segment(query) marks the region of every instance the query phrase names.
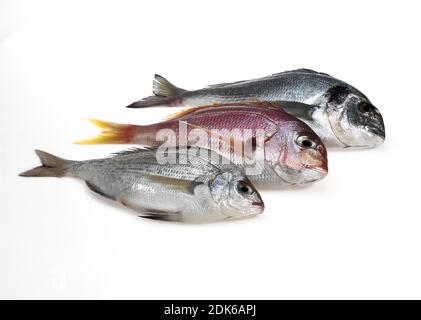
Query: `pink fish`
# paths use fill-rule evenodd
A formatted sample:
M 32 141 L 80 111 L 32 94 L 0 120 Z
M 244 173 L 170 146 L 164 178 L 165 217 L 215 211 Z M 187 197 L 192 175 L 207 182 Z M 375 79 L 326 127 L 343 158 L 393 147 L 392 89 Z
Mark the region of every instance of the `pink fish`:
M 168 134 L 173 133 L 172 142 L 178 145 L 193 145 L 210 149 L 240 164 L 239 157 L 245 158 L 242 164 L 246 167 L 247 160 L 254 165 L 255 171 L 250 170 L 246 172 L 251 181 L 258 183 L 276 185 L 302 184 L 319 180 L 326 176 L 328 172 L 327 157 L 326 149 L 321 140 L 313 130 L 303 122 L 285 112 L 279 105 L 266 102 L 250 102 L 246 103 L 234 103 L 199 107 L 181 111 L 162 122 L 149 125 L 134 125 L 118 124 L 91 119 L 91 121 L 103 130 L 99 136 L 90 139 L 76 142 L 80 144 L 137 144 L 151 148 L 163 147 L 163 134 L 167 140 L 171 138 Z M 261 164 L 257 164 L 250 161 L 254 159 L 258 150 L 258 145 L 264 145 Z M 200 130 L 206 133 L 206 139 L 200 139 Z M 227 142 L 228 148 L 221 147 L 221 140 Z M 252 154 L 245 154 L 248 145 Z M 236 144 L 240 143 L 240 149 L 235 148 Z M 215 139 L 219 142 L 214 144 Z

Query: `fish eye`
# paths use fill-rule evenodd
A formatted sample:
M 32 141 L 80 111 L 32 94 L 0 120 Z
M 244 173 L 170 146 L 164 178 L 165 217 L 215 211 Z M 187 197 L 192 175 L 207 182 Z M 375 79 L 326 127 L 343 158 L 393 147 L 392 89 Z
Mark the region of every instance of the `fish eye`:
M 248 195 L 253 193 L 254 191 L 252 187 L 247 183 L 243 181 L 240 181 L 237 185 L 237 189 L 239 193 L 243 194 L 247 194 Z
M 307 148 L 305 149 L 311 148 L 315 148 L 317 145 L 317 143 L 310 138 L 306 136 L 299 136 L 296 140 L 297 145 L 303 148 Z
M 358 105 L 358 110 L 363 113 L 368 113 L 372 111 L 373 109 L 373 108 L 370 104 L 366 102 L 363 102 Z

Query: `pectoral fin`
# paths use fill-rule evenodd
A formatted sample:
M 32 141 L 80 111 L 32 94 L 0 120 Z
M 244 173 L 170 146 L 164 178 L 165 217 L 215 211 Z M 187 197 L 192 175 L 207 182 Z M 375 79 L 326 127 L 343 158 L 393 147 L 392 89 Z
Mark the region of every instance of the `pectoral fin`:
M 285 101 L 278 101 L 279 105 L 289 114 L 299 118 L 300 119 L 309 121 L 312 120 L 312 115 L 316 108 L 315 106 L 297 102 Z
M 174 189 L 187 194 L 194 194 L 194 191 L 195 187 L 203 183 L 198 181 L 181 179 L 163 176 L 153 175 L 148 175 L 150 176 L 145 176 L 149 181 L 155 183 L 164 185 L 168 187 L 169 188 Z

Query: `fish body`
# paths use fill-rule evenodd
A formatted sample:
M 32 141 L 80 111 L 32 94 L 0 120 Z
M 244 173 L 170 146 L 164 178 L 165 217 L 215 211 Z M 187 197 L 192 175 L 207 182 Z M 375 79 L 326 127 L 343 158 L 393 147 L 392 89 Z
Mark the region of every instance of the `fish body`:
M 156 148 L 162 146 L 162 139 L 159 134 L 167 130 L 175 136 L 173 142 L 177 145 L 182 145 L 181 141 L 188 145 L 212 149 L 237 164 L 245 166 L 245 171 L 252 182 L 281 186 L 293 184 L 303 184 L 319 180 L 326 176 L 328 170 L 326 149 L 318 136 L 308 125 L 287 113 L 277 106 L 267 102 L 231 103 L 215 106 L 204 106 L 183 111 L 176 114 L 164 122 L 148 125 L 124 125 L 92 120 L 103 129 L 100 136 L 78 142 L 84 144 L 111 143 L 138 144 L 148 147 Z M 211 142 L 213 131 L 219 132 L 222 136 L 229 137 L 228 143 L 240 141 L 252 145 L 259 132 L 262 132 L 263 148 L 264 153 L 262 162 L 251 162 L 255 169 L 249 171 L 245 161 L 258 157 L 253 153 L 247 160 L 244 151 L 245 145 L 239 152 L 234 148 L 225 148 Z M 205 139 L 199 139 L 201 130 L 206 134 Z
M 155 75 L 153 86 L 154 96 L 147 97 L 128 106 L 132 108 L 140 108 L 156 106 L 197 106 L 210 104 L 251 101 L 266 101 L 279 102 L 284 110 L 306 122 L 323 140 L 328 147 L 373 147 L 382 143 L 385 138 L 385 129 L 382 116 L 378 110 L 363 93 L 345 82 L 326 74 L 307 69 L 300 69 L 275 74 L 265 77 L 256 79 L 213 85 L 197 90 L 190 91 L 178 88 L 159 75 Z
M 180 153 L 175 149 L 170 149 L 164 154 L 157 154 L 157 150 L 136 149 L 119 153 L 108 158 L 83 161 L 74 161 L 62 159 L 42 151 L 36 151 L 43 165 L 22 173 L 21 176 L 40 177 L 44 176 L 61 177 L 67 176 L 74 177 L 84 180 L 90 189 L 105 197 L 118 202 L 138 212 L 141 217 L 160 220 L 199 223 L 253 216 L 263 212 L 264 204 L 258 192 L 241 170 L 236 165 L 226 162 L 222 164 L 211 161 L 209 150 L 190 148 L 188 152 L 188 160 L 180 160 Z

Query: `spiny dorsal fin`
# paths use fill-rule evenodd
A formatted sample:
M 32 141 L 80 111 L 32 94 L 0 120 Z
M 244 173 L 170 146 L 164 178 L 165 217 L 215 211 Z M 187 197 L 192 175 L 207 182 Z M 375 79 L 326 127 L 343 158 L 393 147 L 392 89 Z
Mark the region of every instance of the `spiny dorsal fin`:
M 164 118 L 164 121 L 169 121 L 178 119 L 183 117 L 188 114 L 192 113 L 200 109 L 207 108 L 211 106 L 202 106 L 200 107 L 188 107 L 173 114 Z
M 151 148 L 143 147 L 143 146 L 141 147 L 134 147 L 124 150 L 117 152 L 112 153 L 108 156 L 111 158 L 114 157 L 127 155 L 136 153 L 145 151 L 146 150 L 151 150 Z
M 301 69 L 290 70 L 277 73 L 275 73 L 271 75 L 265 77 L 246 80 L 242 80 L 234 82 L 226 83 L 215 84 L 206 86 L 206 88 L 221 88 L 227 86 L 236 85 L 244 83 L 252 82 L 253 81 L 271 78 L 281 75 L 289 73 L 304 73 L 317 74 L 331 77 L 330 75 L 325 73 L 319 72 L 309 69 L 303 68 L 299 68 Z
M 320 72 L 305 68 L 301 68 L 299 69 L 291 70 L 278 73 L 273 74 L 272 76 L 274 76 L 289 73 L 305 73 L 316 74 L 323 75 L 331 77 L 329 74 L 324 73 Z
M 228 83 L 224 83 L 209 85 L 204 88 L 215 88 L 222 87 L 230 85 L 234 85 L 249 81 L 250 80 L 239 80 L 241 81 L 237 81 Z
M 270 107 L 279 109 L 280 107 L 279 105 L 274 102 L 254 100 L 248 100 L 250 101 L 242 102 L 229 103 L 221 104 L 217 104 L 207 105 L 195 107 L 187 107 L 187 109 L 184 109 L 173 114 L 165 118 L 164 117 L 164 121 L 168 121 L 175 120 L 179 119 L 187 115 L 195 112 L 199 110 L 210 108 L 227 107 L 231 106 L 235 107 L 242 106 L 248 106 L 252 105 L 255 106 Z

